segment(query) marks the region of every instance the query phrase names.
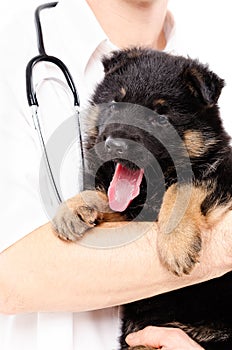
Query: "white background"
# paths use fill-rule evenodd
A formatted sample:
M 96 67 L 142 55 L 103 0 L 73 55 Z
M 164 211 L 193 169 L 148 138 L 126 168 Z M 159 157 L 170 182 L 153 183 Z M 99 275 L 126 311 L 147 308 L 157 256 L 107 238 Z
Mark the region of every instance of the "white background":
M 229 106 L 223 116 L 223 118 L 229 127 L 229 131 L 232 136 L 232 125 L 231 110 L 230 106 L 232 97 L 232 49 L 232 42 L 231 38 L 232 28 L 232 0 L 169 0 L 171 10 L 181 31 L 182 39 L 189 44 L 188 53 L 192 58 L 198 58 L 204 63 L 209 63 L 210 68 L 226 81 L 226 88 L 223 89 L 221 100 L 226 100 L 227 107 L 229 102 Z M 0 0 L 0 36 L 3 35 L 7 36 L 8 32 L 14 27 L 14 18 L 22 17 L 25 10 L 30 10 L 32 19 L 34 8 L 40 4 L 46 2 L 46 0 Z M 7 23 L 7 30 L 2 30 Z
M 230 52 L 231 40 L 230 33 L 232 33 L 232 0 L 169 0 L 171 9 L 177 21 L 178 25 L 183 27 L 183 37 L 188 35 L 188 39 L 190 44 L 190 52 L 194 50 L 194 46 L 197 45 L 197 49 L 201 54 L 201 60 L 206 60 L 212 62 L 214 70 L 219 74 L 224 72 L 225 66 L 224 61 L 229 61 Z M 40 4 L 46 2 L 46 0 L 13 0 L 9 1 L 5 0 L 0 0 L 0 35 L 8 35 L 1 30 L 9 21 L 13 26 L 12 19 L 23 15 L 24 10 L 30 10 L 32 14 L 35 7 Z
M 229 55 L 231 50 L 228 45 L 232 46 L 231 43 L 230 33 L 232 33 L 232 0 L 169 0 L 171 9 L 175 16 L 179 25 L 183 27 L 183 37 L 188 34 L 188 39 L 190 43 L 190 48 L 197 44 L 200 49 L 202 54 L 200 58 L 204 60 L 204 52 L 207 52 L 206 56 L 208 61 L 209 51 L 212 52 L 212 62 L 218 65 L 218 57 L 221 57 L 221 61 L 223 66 L 223 59 L 227 60 L 227 55 Z M 40 4 L 46 2 L 46 0 L 13 0 L 9 1 L 5 0 L 0 0 L 0 30 L 5 26 L 9 21 L 13 26 L 12 19 L 23 15 L 24 10 L 30 10 L 32 14 L 35 7 Z M 4 34 L 7 35 L 5 32 L 0 31 L 0 35 Z M 193 38 L 189 37 L 189 33 L 192 34 Z M 198 38 L 196 41 L 193 39 Z

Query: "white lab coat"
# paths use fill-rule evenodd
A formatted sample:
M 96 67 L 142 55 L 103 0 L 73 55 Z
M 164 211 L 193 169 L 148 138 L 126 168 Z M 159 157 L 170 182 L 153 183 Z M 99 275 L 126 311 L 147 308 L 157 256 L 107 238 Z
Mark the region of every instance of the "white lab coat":
M 42 194 L 47 183 L 40 185 L 44 175 L 40 173 L 41 150 L 38 139 L 31 117 L 31 113 L 27 105 L 25 90 L 25 67 L 30 58 L 36 55 L 36 41 L 32 18 L 26 14 L 14 26 L 9 35 L 4 35 L 4 41 L 1 45 L 4 55 L 0 73 L 1 77 L 0 82 L 1 95 L 0 110 L 0 122 L 1 182 L 1 219 L 0 252 L 39 226 L 45 223 L 52 217 Z M 117 349 L 120 325 L 119 308 L 110 308 L 103 310 L 79 313 L 37 313 L 22 315 L 0 315 L 0 350 L 45 350 L 49 349 L 64 350 L 84 350 L 88 348 L 103 350 Z M 106 53 L 115 48 L 110 43 L 84 0 L 61 0 L 56 8 L 48 10 L 42 14 L 45 44 L 48 53 L 56 56 L 65 62 L 71 72 L 79 92 L 82 108 L 85 108 L 96 83 L 100 81 L 103 76 L 103 70 L 100 60 L 102 53 Z M 65 128 L 65 122 L 72 114 L 72 97 L 68 96 L 61 86 L 49 78 L 63 78 L 52 65 L 46 64 L 39 64 L 34 73 L 35 82 L 38 86 L 38 96 L 40 107 L 40 114 L 45 138 L 48 142 L 61 126 Z M 62 194 L 63 198 L 67 198 L 78 193 L 76 148 L 70 144 L 60 165 Z M 167 47 L 167 51 L 174 50 L 185 55 L 189 48 L 188 45 L 183 45 L 183 35 L 171 35 Z M 232 88 L 230 84 L 228 90 Z

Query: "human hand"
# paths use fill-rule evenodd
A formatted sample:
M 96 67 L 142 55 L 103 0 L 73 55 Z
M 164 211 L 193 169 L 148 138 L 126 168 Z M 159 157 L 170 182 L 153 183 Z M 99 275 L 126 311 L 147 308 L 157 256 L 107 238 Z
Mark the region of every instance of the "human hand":
M 129 334 L 126 338 L 126 341 L 132 348 L 141 345 L 150 348 L 166 350 L 205 350 L 201 346 L 191 339 L 185 332 L 180 329 L 176 328 L 158 327 L 149 326 L 137 332 Z

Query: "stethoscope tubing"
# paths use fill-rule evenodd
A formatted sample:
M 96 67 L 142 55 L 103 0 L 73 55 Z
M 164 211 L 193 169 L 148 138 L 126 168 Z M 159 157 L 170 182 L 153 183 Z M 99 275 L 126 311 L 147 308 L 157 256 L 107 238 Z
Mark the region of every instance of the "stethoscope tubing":
M 45 54 L 41 54 L 37 56 L 36 56 L 29 61 L 26 68 L 26 82 L 27 98 L 29 106 L 30 106 L 34 105 L 39 106 L 38 100 L 37 99 L 33 81 L 33 70 L 36 64 L 40 62 L 47 62 L 52 63 L 58 67 L 62 72 L 71 91 L 73 95 L 73 102 L 75 107 L 79 107 L 80 103 L 77 91 L 72 77 L 71 74 L 66 66 L 61 60 L 54 56 L 52 56 Z
M 38 112 L 39 103 L 37 99 L 33 77 L 33 70 L 39 62 L 48 62 L 53 64 L 57 66 L 62 72 L 73 96 L 73 103 L 75 111 L 75 115 L 77 116 L 77 125 L 79 136 L 80 147 L 81 153 L 81 165 L 82 169 L 81 170 L 82 176 L 84 176 L 84 155 L 81 131 L 79 111 L 80 104 L 79 97 L 78 93 L 73 80 L 72 76 L 67 67 L 60 59 L 54 56 L 48 55 L 45 50 L 43 36 L 42 28 L 40 18 L 40 14 L 41 10 L 55 7 L 57 4 L 57 2 L 53 2 L 44 4 L 37 7 L 35 11 L 35 22 L 37 38 L 37 42 L 39 54 L 31 59 L 28 63 L 26 69 L 26 90 L 28 105 L 30 106 L 32 113 L 33 122 L 38 135 L 42 152 L 43 153 L 48 175 L 49 178 L 58 202 L 60 204 L 62 200 L 55 181 L 51 167 L 40 123 Z M 82 187 L 84 182 L 82 177 Z
M 37 132 L 38 137 L 40 144 L 41 149 L 43 154 L 45 166 L 46 166 L 47 173 L 49 177 L 50 182 L 52 185 L 54 193 L 56 197 L 57 202 L 60 204 L 62 203 L 62 200 L 57 187 L 56 184 L 51 167 L 44 139 L 39 119 L 38 112 L 38 108 L 36 105 L 32 105 L 31 108 L 32 116 L 34 125 Z
M 52 8 L 56 6 L 59 3 L 57 2 L 51 2 L 49 3 L 48 3 L 40 5 L 36 8 L 34 16 L 35 16 L 35 24 L 37 36 L 37 43 L 39 54 L 42 55 L 46 54 L 43 37 L 43 33 L 40 18 L 40 12 L 44 9 Z

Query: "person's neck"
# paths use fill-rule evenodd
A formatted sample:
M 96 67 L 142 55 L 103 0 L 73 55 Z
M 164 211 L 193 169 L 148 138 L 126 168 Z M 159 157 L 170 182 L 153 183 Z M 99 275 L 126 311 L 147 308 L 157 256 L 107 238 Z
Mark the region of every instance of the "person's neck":
M 164 49 L 166 42 L 163 27 L 165 18 L 167 11 L 167 4 L 168 0 L 99 0 L 86 0 L 94 13 L 101 26 L 109 38 L 111 42 L 119 48 L 125 48 L 135 46 L 148 47 L 160 50 Z

